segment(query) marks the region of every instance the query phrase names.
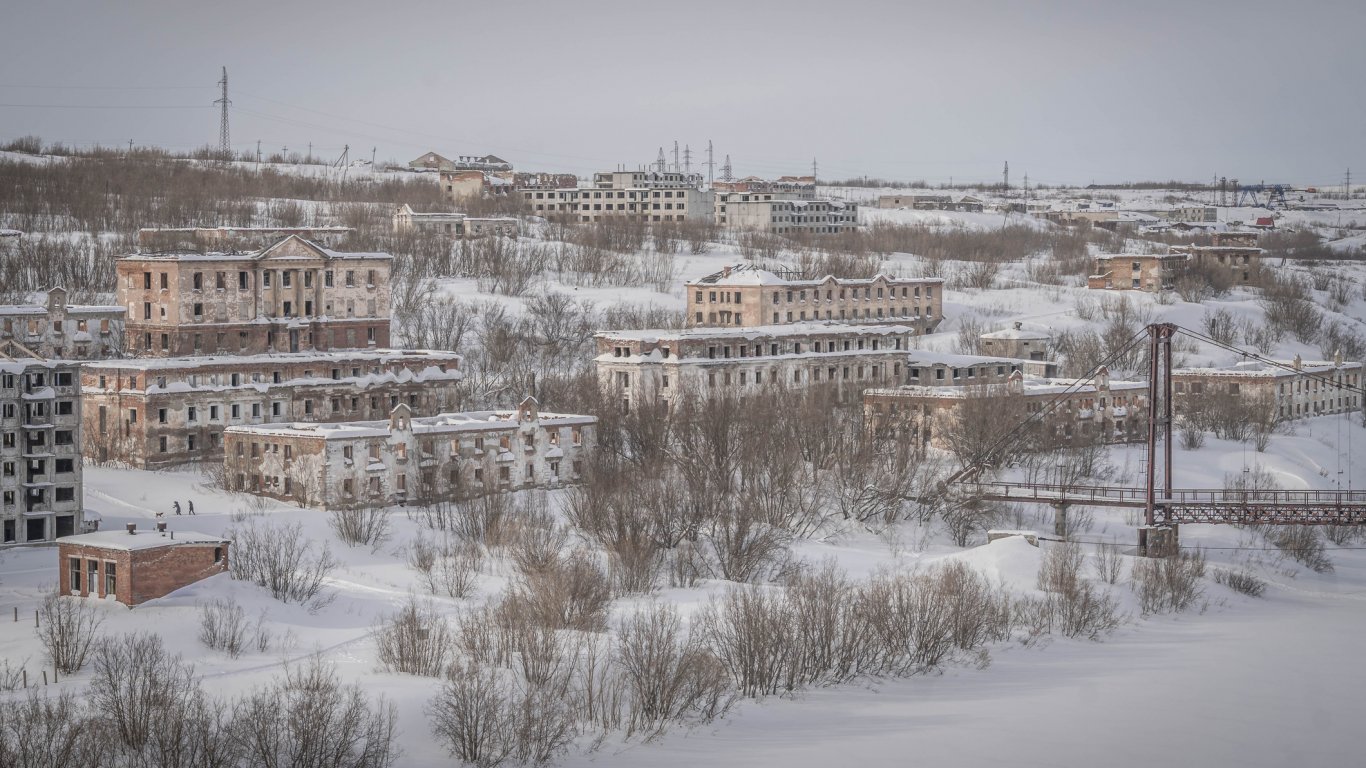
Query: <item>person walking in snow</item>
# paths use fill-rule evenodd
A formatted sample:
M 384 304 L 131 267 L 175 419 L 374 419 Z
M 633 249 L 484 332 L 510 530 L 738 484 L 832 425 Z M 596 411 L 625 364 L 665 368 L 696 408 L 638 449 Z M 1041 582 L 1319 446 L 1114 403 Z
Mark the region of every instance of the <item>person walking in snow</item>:
M 181 507 L 178 501 L 174 501 L 173 504 L 174 514 L 178 516 L 182 515 Z
M 187 511 L 189 515 L 195 515 L 194 505 L 192 500 L 187 501 Z

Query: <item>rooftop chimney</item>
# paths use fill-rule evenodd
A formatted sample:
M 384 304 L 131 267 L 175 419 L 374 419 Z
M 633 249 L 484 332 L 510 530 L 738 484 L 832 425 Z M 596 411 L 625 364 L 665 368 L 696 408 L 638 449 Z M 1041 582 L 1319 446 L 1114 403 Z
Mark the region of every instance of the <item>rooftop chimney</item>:
M 126 524 L 127 532 L 131 535 L 135 535 L 136 531 L 136 523 L 130 523 L 132 522 Z

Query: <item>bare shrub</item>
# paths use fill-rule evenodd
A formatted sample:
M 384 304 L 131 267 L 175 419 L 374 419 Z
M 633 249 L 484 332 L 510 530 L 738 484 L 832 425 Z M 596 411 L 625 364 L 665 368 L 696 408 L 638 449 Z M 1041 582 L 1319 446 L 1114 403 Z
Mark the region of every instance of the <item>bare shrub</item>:
M 632 715 L 641 727 L 657 731 L 666 722 L 692 716 L 706 723 L 724 711 L 728 705 L 730 685 L 725 670 L 715 656 L 690 633 L 674 607 L 656 604 L 639 610 L 622 620 L 618 627 L 620 665 L 629 687 Z
M 1037 586 L 1041 591 L 1063 593 L 1076 590 L 1081 580 L 1081 568 L 1084 561 L 1084 555 L 1079 544 L 1072 542 L 1064 542 L 1055 546 L 1051 546 L 1045 551 L 1037 578 Z
M 429 605 L 421 606 L 412 597 L 397 613 L 383 622 L 376 633 L 378 660 L 386 671 L 435 677 L 442 675 L 449 661 L 453 643 L 453 635 L 448 623 Z
M 1239 593 L 1252 597 L 1262 597 L 1267 587 L 1267 583 L 1248 571 L 1221 568 L 1214 571 L 1213 576 L 1214 581 Z
M 708 644 L 731 676 L 743 697 L 759 697 L 777 694 L 790 678 L 789 667 L 798 655 L 793 642 L 791 620 L 781 594 L 771 589 L 751 585 L 732 588 L 722 595 L 711 600 L 696 620 Z
M 514 711 L 510 705 L 509 691 L 498 670 L 479 666 L 463 667 L 453 666 L 438 693 L 427 705 L 426 710 L 434 733 L 452 755 L 462 762 L 482 768 L 494 768 L 508 759 L 513 751 Z
M 232 599 L 220 599 L 201 606 L 199 640 L 210 648 L 225 652 L 232 658 L 237 658 L 246 647 L 250 639 L 249 634 L 250 630 L 243 608 Z
M 440 558 L 436 562 L 429 584 L 432 591 L 436 592 L 438 587 L 448 596 L 454 598 L 467 598 L 475 593 L 478 583 L 479 570 L 483 560 L 483 549 L 476 544 L 465 542 L 454 544 L 448 543 Z
M 390 520 L 388 512 L 382 507 L 367 506 L 355 508 L 331 510 L 328 522 L 332 529 L 344 543 L 352 547 L 364 545 L 369 547 L 373 553 L 390 537 Z
M 597 631 L 606 628 L 606 614 L 612 598 L 611 583 L 607 576 L 588 554 L 582 551 L 575 551 L 566 556 L 554 558 L 543 567 L 523 571 L 522 578 L 509 592 L 505 602 L 509 609 L 527 616 L 537 625 L 554 629 L 571 629 Z
M 1308 286 L 1293 276 L 1282 279 L 1273 276 L 1264 283 L 1261 304 L 1265 312 L 1266 323 L 1272 327 L 1287 332 L 1303 343 L 1312 343 L 1318 339 L 1323 323 L 1323 314 L 1315 303 Z
M 1113 585 L 1117 583 L 1122 573 L 1124 561 L 1120 549 L 1117 545 L 1106 543 L 1099 544 L 1093 564 L 1098 577 L 1107 584 Z
M 107 764 L 110 752 L 105 732 L 91 721 L 78 694 L 67 689 L 53 695 L 33 689 L 26 696 L 6 703 L 4 716 L 0 718 L 0 764 L 12 768 L 62 768 L 66 766 L 95 766 Z
M 1359 526 L 1349 525 L 1328 525 L 1323 527 L 1324 536 L 1330 542 L 1338 546 L 1343 546 L 1366 539 L 1366 530 Z
M 198 681 L 191 666 L 167 651 L 159 635 L 146 633 L 130 635 L 101 643 L 94 655 L 89 693 L 91 703 L 123 750 L 136 755 L 144 755 L 157 750 L 158 745 L 165 746 L 163 729 L 171 722 L 188 715 L 201 695 Z
M 1334 565 L 1327 553 L 1324 541 L 1312 527 L 1288 525 L 1273 528 L 1266 532 L 1267 540 L 1295 560 L 1316 573 L 1330 573 L 1334 571 Z
M 1207 309 L 1202 320 L 1203 327 L 1206 334 L 1220 344 L 1231 345 L 1235 344 L 1238 328 L 1234 316 L 1228 310 L 1221 307 L 1213 310 Z
M 54 592 L 45 596 L 38 610 L 39 616 L 36 631 L 51 664 L 63 674 L 73 674 L 83 667 L 103 620 L 86 600 L 78 597 L 62 596 Z
M 325 542 L 318 550 L 304 535 L 301 525 L 269 525 L 250 521 L 228 531 L 227 537 L 233 541 L 233 556 L 231 560 L 231 575 L 236 579 L 250 581 L 269 590 L 273 598 L 284 602 L 297 602 L 315 610 L 330 601 L 322 592 L 325 580 L 337 564 Z
M 315 656 L 303 665 L 286 669 L 284 676 L 238 700 L 233 711 L 233 731 L 247 757 L 248 764 L 266 766 L 290 766 L 294 768 L 333 768 L 338 765 L 353 768 L 385 768 L 393 764 L 401 752 L 394 742 L 397 718 L 396 708 L 382 699 L 371 702 L 358 685 L 343 685 L 334 669 Z
M 1121 623 L 1118 605 L 1112 596 L 1083 579 L 1081 573 L 1084 557 L 1080 545 L 1074 542 L 1065 542 L 1059 546 L 1051 548 L 1046 552 L 1037 577 L 1038 588 L 1050 594 L 1041 601 L 1027 601 L 1020 607 L 1031 635 L 1055 630 L 1068 637 L 1083 637 L 1094 640 L 1111 631 Z
M 1183 551 L 1178 554 L 1164 558 L 1140 558 L 1134 564 L 1131 570 L 1132 587 L 1138 597 L 1141 611 L 1145 614 L 1168 612 L 1182 612 L 1193 606 L 1203 593 L 1199 580 L 1205 575 L 1206 565 L 1203 553 L 1198 551 Z

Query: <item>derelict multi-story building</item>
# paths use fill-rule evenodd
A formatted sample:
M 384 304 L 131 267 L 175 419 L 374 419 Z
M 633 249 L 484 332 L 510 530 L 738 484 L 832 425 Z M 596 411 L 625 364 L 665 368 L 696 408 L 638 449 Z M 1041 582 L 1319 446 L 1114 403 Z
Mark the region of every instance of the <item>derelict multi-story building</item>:
M 1274 361 L 1276 366 L 1258 361 L 1245 361 L 1222 367 L 1182 368 L 1172 370 L 1173 396 L 1177 411 L 1185 410 L 1192 399 L 1209 396 L 1242 400 L 1270 410 L 1269 415 L 1281 421 L 1360 411 L 1363 405 L 1360 395 L 1363 365 L 1358 362 L 1345 362 L 1339 357 L 1332 361 L 1305 361 L 1298 357 L 1291 360 Z
M 132 355 L 170 357 L 193 355 L 264 353 L 387 347 L 390 342 L 390 270 L 393 257 L 385 253 L 355 253 L 332 250 L 292 234 L 267 248 L 247 253 L 182 251 L 132 254 L 118 259 L 116 292 L 119 304 L 127 309 L 126 350 Z
M 594 443 L 597 417 L 540 412 L 535 400 L 527 397 L 515 411 L 485 411 L 417 417 L 405 404 L 394 409 L 386 420 L 321 424 L 283 424 L 231 427 L 226 432 L 225 470 L 233 488 L 314 507 L 332 508 L 429 502 L 476 496 L 489 492 L 557 487 L 576 481 L 585 470 L 584 462 Z
M 691 326 L 720 327 L 748 327 L 821 321 L 867 324 L 886 322 L 910 327 L 918 334 L 932 333 L 942 320 L 943 282 L 942 278 L 899 278 L 881 275 L 865 279 L 847 279 L 830 276 L 810 280 L 785 277 L 771 271 L 748 265 L 736 265 L 685 284 L 687 302 L 686 323 Z
M 86 438 L 80 450 L 88 460 L 122 462 L 138 468 L 152 468 L 221 457 L 223 431 L 231 426 L 291 422 L 332 422 L 382 418 L 400 403 L 427 414 L 454 410 L 459 407 L 460 355 L 444 351 L 357 350 L 269 355 L 134 359 L 87 364 L 80 370 Z
M 12 357 L 0 353 L 0 506 L 1 544 L 47 541 L 81 531 L 82 525 L 81 406 L 77 363 Z
M 0 306 L 0 351 L 24 356 L 35 355 L 42 358 L 89 360 L 118 357 L 122 356 L 125 311 L 122 306 L 72 305 L 67 303 L 68 291 L 58 287 L 48 290 L 46 304 Z
M 527 188 L 518 190 L 531 212 L 538 216 L 557 217 L 583 223 L 591 223 L 609 219 L 630 219 L 646 222 L 679 222 L 689 220 L 712 221 L 714 214 L 714 191 L 701 189 L 703 182 L 700 174 L 640 170 L 599 172 L 595 174 L 593 185 L 589 187 L 555 188 Z

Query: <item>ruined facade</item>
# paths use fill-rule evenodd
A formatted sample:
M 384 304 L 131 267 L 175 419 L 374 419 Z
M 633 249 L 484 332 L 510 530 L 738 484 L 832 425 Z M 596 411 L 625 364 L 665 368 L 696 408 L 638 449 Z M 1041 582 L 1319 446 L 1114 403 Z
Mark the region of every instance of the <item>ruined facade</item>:
M 497 235 L 516 238 L 520 233 L 520 223 L 518 219 L 510 217 L 469 217 L 462 213 L 450 212 L 415 212 L 410 206 L 405 204 L 396 209 L 393 218 L 393 230 L 398 233 L 411 232 L 437 232 L 453 238 L 478 237 Z
M 129 354 L 167 357 L 220 354 L 250 355 L 263 353 L 386 347 L 390 340 L 390 270 L 392 258 L 389 254 L 338 252 L 293 235 L 266 248 L 251 253 L 187 252 L 132 254 L 118 259 L 116 292 L 120 306 L 127 307 L 126 348 Z
M 1173 398 L 1176 410 L 1180 412 L 1192 407 L 1204 396 L 1235 399 L 1269 411 L 1261 417 L 1274 422 L 1361 411 L 1362 363 L 1341 361 L 1304 361 L 1297 356 L 1294 360 L 1275 361 L 1278 366 L 1252 360 L 1223 367 L 1181 368 L 1172 370 Z
M 518 189 L 530 211 L 538 215 L 586 223 L 623 218 L 646 222 L 663 222 L 693 220 L 711 221 L 713 217 L 715 193 L 700 188 L 704 181 L 699 174 L 645 171 L 613 171 L 596 173 L 591 187 L 551 188 L 537 187 Z
M 381 418 L 400 402 L 425 413 L 454 410 L 459 407 L 460 356 L 448 352 L 378 350 L 268 355 L 124 360 L 90 364 L 81 368 L 81 382 L 86 438 L 80 451 L 92 461 L 120 461 L 140 469 L 221 457 L 223 431 L 230 426 L 290 422 L 331 422 Z
M 1036 416 L 1030 430 L 1035 445 L 1050 447 L 1086 442 L 1139 442 L 1146 436 L 1147 386 L 1145 382 L 1113 381 L 1103 368 L 1093 381 L 1028 377 L 1017 370 L 1005 379 L 946 386 L 908 386 L 865 390 L 863 397 L 866 425 L 880 434 L 908 441 L 911 445 L 953 450 L 957 431 L 965 421 L 976 422 L 971 428 L 1000 423 L 987 439 L 1003 436 L 1019 423 Z
M 227 478 L 234 488 L 321 509 L 443 501 L 517 489 L 559 487 L 577 480 L 584 471 L 584 462 L 594 445 L 596 416 L 541 413 L 534 399 L 526 398 L 516 411 L 485 411 L 417 417 L 405 404 L 393 409 L 387 420 L 325 424 L 288 424 L 232 427 L 225 432 Z
M 0 354 L 0 527 L 0 544 L 47 541 L 82 530 L 81 406 L 77 363 L 10 357 Z
M 979 338 L 979 348 L 983 355 L 998 355 L 1003 357 L 1033 360 L 1044 360 L 1047 355 L 1051 336 L 1046 333 L 1024 329 L 1022 322 L 1014 322 L 1012 328 L 982 334 Z
M 59 594 L 111 599 L 131 607 L 168 594 L 192 583 L 228 570 L 229 541 L 219 537 L 185 531 L 168 531 L 165 523 L 158 523 L 157 530 L 137 530 L 135 524 L 129 524 L 126 531 L 104 531 L 64 537 L 58 541 Z
M 122 356 L 125 310 L 120 306 L 72 305 L 67 303 L 68 291 L 59 287 L 49 290 L 45 304 L 0 306 L 0 351 L 15 356 L 36 356 L 44 358 L 92 360 Z
M 1184 254 L 1109 254 L 1096 256 L 1093 275 L 1088 276 L 1087 287 L 1091 289 L 1116 290 L 1136 290 L 1155 292 L 1174 289 L 1176 276 L 1189 258 Z
M 768 387 L 801 388 L 828 384 L 851 394 L 868 386 L 884 386 L 905 381 L 907 351 L 916 329 L 902 324 L 862 325 L 811 322 L 749 328 L 694 328 L 682 330 L 617 331 L 596 333 L 597 355 L 595 360 L 599 381 L 628 409 L 635 403 L 659 403 L 666 408 L 673 399 L 691 392 L 742 395 Z
M 832 276 L 811 280 L 784 277 L 770 271 L 740 264 L 685 284 L 687 302 L 686 322 L 689 326 L 710 327 L 748 327 L 819 321 L 867 324 L 885 322 L 908 326 L 920 334 L 933 332 L 942 320 L 943 280 L 939 278 L 898 278 L 880 275 L 867 279 L 840 279 Z
M 715 201 L 717 223 L 727 228 L 766 232 L 783 235 L 808 234 L 836 234 L 857 228 L 859 224 L 857 203 L 826 199 L 803 198 L 791 193 L 755 192 L 723 192 L 717 194 Z

